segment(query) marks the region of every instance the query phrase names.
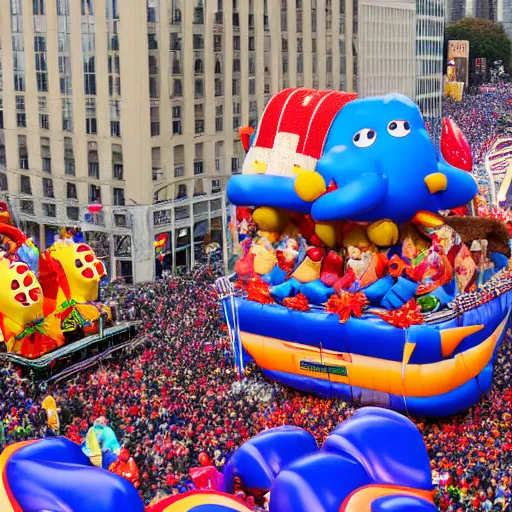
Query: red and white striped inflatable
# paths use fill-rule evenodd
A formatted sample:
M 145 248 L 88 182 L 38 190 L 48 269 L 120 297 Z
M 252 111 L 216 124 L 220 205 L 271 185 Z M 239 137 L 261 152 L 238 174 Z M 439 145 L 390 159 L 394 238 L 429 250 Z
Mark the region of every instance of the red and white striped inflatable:
M 269 101 L 260 121 L 254 142 L 246 157 L 243 172 L 247 174 L 261 173 L 288 176 L 293 176 L 301 170 L 313 171 L 322 154 L 331 125 L 339 111 L 348 103 L 356 99 L 358 95 L 339 91 L 323 91 L 302 88 L 298 89 L 287 89 L 279 93 Z

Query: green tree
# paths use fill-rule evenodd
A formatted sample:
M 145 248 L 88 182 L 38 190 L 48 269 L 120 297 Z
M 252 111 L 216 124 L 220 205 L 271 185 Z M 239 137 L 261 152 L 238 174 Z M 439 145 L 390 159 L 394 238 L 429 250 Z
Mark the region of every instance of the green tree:
M 492 63 L 497 60 L 502 60 L 506 67 L 510 69 L 512 53 L 512 43 L 506 34 L 501 24 L 486 19 L 476 18 L 464 18 L 446 26 L 445 35 L 445 58 L 447 53 L 447 44 L 449 40 L 465 40 L 469 41 L 470 53 L 470 61 L 476 58 L 487 58 L 488 66 L 492 66 Z

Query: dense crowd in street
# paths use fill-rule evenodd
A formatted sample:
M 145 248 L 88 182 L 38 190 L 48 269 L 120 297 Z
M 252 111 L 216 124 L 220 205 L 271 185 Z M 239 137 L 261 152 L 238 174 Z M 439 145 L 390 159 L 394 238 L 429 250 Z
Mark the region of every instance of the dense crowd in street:
M 443 116 L 454 119 L 466 137 L 473 152 L 474 165 L 475 171 L 484 164 L 485 155 L 497 138 L 505 133 L 508 125 L 512 130 L 512 85 L 508 83 L 501 83 L 483 88 L 485 92 L 464 95 L 462 103 L 458 103 L 454 100 L 446 100 L 443 105 Z
M 230 354 L 228 336 L 220 315 L 218 298 L 212 286 L 216 275 L 210 268 L 203 267 L 193 273 L 131 288 L 114 297 L 120 304 L 120 316 L 129 315 L 140 321 L 144 343 L 132 353 L 98 366 L 41 391 L 28 379 L 21 379 L 7 362 L 0 367 L 0 450 L 7 444 L 29 438 L 46 436 L 46 416 L 40 407 L 41 397 L 48 393 L 54 396 L 60 409 L 61 432 L 76 441 L 81 440 L 96 417 L 105 416 L 121 442 L 132 454 L 140 470 L 142 495 L 147 503 L 156 497 L 185 491 L 193 486 L 188 473 L 190 468 L 198 466 L 198 457 L 204 451 L 219 469 L 241 443 L 264 429 L 285 424 L 297 425 L 311 431 L 320 443 L 337 424 L 351 416 L 356 409 L 352 404 L 308 396 L 269 382 L 254 367 L 242 382 L 236 378 Z M 508 336 L 501 347 L 497 360 L 494 386 L 489 396 L 466 414 L 443 421 L 421 421 L 417 424 L 425 439 L 435 480 L 439 482 L 438 505 L 442 511 L 512 510 L 512 342 Z M 447 104 L 447 112 L 456 119 L 474 147 L 483 148 L 497 131 L 498 120 L 503 118 L 504 98 L 510 100 L 512 89 L 508 88 L 468 99 L 461 105 Z M 477 162 L 483 158 L 478 149 L 475 154 Z M 113 287 L 106 292 L 115 294 L 118 288 Z

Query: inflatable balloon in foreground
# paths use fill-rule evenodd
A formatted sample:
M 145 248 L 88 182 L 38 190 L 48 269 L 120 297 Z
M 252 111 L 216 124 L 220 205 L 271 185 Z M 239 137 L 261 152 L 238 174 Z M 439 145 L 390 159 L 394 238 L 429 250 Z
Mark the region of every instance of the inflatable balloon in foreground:
M 440 155 L 432 145 L 419 109 L 411 100 L 399 94 L 361 99 L 343 92 L 288 89 L 271 98 L 249 146 L 242 174 L 231 177 L 226 192 L 231 203 L 239 207 L 241 258 L 235 265 L 238 292 L 234 298 L 223 283 L 220 288 L 239 371 L 243 371 L 241 360 L 254 360 L 268 377 L 304 391 L 365 404 L 376 404 L 410 414 L 428 416 L 445 416 L 460 412 L 477 402 L 490 388 L 496 351 L 507 328 L 512 298 L 512 275 L 509 270 L 510 250 L 499 223 L 494 224 L 488 239 L 480 235 L 480 218 L 463 217 L 464 237 L 451 226 L 451 218 L 440 216 L 469 203 L 478 191 L 471 173 L 472 161 L 467 142 L 453 121 L 445 120 Z
M 248 512 L 254 504 L 261 506 L 267 500 L 270 512 L 360 512 L 366 510 L 377 512 L 432 512 L 438 510 L 433 504 L 433 490 L 429 459 L 420 433 L 411 421 L 395 412 L 374 408 L 363 408 L 337 427 L 319 449 L 312 435 L 299 428 L 287 426 L 264 431 L 241 446 L 233 455 L 225 468 L 223 489 L 194 492 L 166 499 L 148 508 L 146 512 Z M 140 497 L 130 482 L 104 470 L 95 468 L 78 446 L 65 438 L 48 438 L 43 440 L 11 445 L 0 457 L 0 508 L 2 512 L 21 511 L 84 512 L 142 512 L 144 508 Z

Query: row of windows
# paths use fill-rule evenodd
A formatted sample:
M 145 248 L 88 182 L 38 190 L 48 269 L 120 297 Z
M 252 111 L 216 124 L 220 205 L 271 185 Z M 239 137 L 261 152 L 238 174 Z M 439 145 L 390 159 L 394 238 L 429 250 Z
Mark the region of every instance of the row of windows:
M 53 179 L 49 178 L 42 178 L 42 190 L 44 198 L 53 199 L 55 198 Z M 31 177 L 26 175 L 20 175 L 20 193 L 26 195 L 33 195 Z M 99 185 L 89 184 L 89 190 L 88 199 L 90 203 L 101 203 L 101 189 Z M 125 198 L 124 189 L 115 187 L 112 189 L 113 197 L 113 206 L 125 206 Z M 66 198 L 71 201 L 78 200 L 77 185 L 71 182 L 66 182 Z M 3 173 L 1 175 L 0 184 L 3 188 L 1 190 L 8 190 L 7 176 Z

